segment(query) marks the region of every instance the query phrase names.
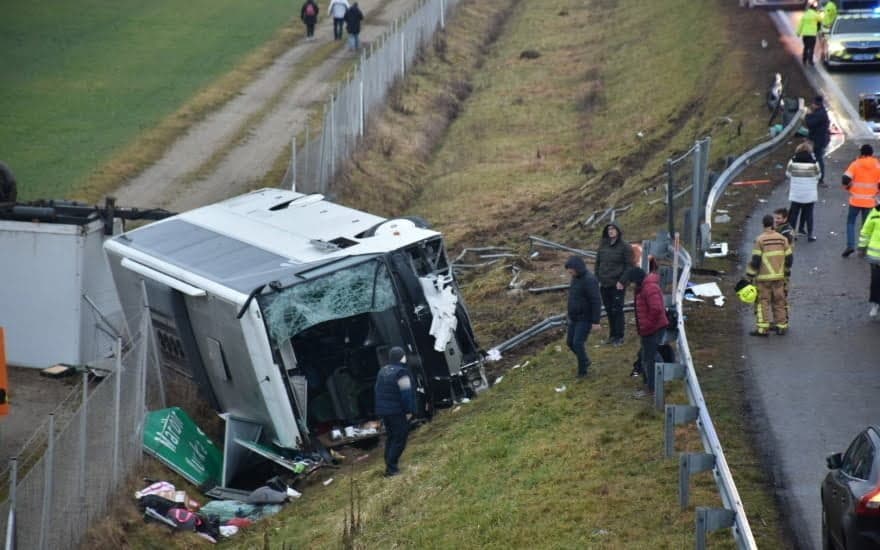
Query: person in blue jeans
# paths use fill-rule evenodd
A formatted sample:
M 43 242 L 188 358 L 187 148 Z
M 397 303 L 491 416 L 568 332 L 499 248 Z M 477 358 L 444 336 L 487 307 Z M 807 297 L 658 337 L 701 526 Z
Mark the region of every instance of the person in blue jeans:
M 386 431 L 385 458 L 386 468 L 384 476 L 389 477 L 400 474 L 398 462 L 406 446 L 409 430 L 409 422 L 415 410 L 412 378 L 406 366 L 406 354 L 402 347 L 394 346 L 389 351 L 388 364 L 382 367 L 378 372 L 374 389 L 375 414 L 382 419 Z
M 571 277 L 568 298 L 568 329 L 566 343 L 577 358 L 577 378 L 585 378 L 591 363 L 585 348 L 587 339 L 592 329 L 599 329 L 599 323 L 602 305 L 598 281 L 594 275 L 588 271 L 582 259 L 577 256 L 571 256 L 564 266 Z
M 860 149 L 860 155 L 848 167 L 842 177 L 842 184 L 849 194 L 849 204 L 846 228 L 846 248 L 841 255 L 846 258 L 854 252 L 857 228 L 855 226 L 857 218 L 861 213 L 863 223 L 871 210 L 874 206 L 880 180 L 880 162 L 874 155 L 873 147 L 869 144 L 863 144 Z

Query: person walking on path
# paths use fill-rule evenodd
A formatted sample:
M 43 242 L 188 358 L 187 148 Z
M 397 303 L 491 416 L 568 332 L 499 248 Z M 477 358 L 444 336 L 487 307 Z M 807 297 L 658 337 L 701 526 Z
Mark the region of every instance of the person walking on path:
M 862 227 L 858 247 L 858 255 L 864 258 L 869 262 L 871 271 L 869 295 L 870 308 L 868 316 L 872 319 L 876 319 L 880 313 L 880 195 L 876 200 L 876 204 L 869 214 Z
M 808 242 L 816 241 L 814 225 L 814 206 L 818 198 L 818 191 L 817 187 L 821 170 L 808 142 L 803 142 L 797 146 L 794 156 L 790 160 L 786 169 L 786 175 L 789 180 L 789 197 L 790 204 L 788 220 L 792 227 L 800 234 L 808 236 Z
M 655 387 L 655 377 L 654 368 L 659 345 L 666 328 L 669 324 L 663 295 L 659 282 L 659 274 L 655 272 L 648 274 L 641 268 L 634 268 L 629 276 L 635 287 L 634 300 L 637 331 L 641 338 L 641 355 L 642 377 L 649 394 L 653 394 Z
M 406 361 L 405 351 L 401 347 L 395 346 L 389 350 L 388 363 L 380 369 L 377 375 L 374 391 L 375 413 L 382 419 L 386 432 L 386 440 L 384 457 L 386 465 L 385 477 L 399 475 L 399 460 L 406 446 L 409 432 L 409 422 L 415 409 L 411 375 L 405 365 Z
M 307 40 L 314 40 L 314 29 L 316 24 L 319 11 L 319 7 L 314 0 L 306 0 L 301 9 L 301 19 L 306 27 L 306 34 Z
M 790 275 L 792 260 L 792 251 L 787 239 L 773 229 L 774 221 L 773 216 L 765 215 L 762 219 L 764 230 L 757 238 L 754 244 L 751 258 L 746 271 L 746 277 L 757 282 L 758 298 L 756 305 L 756 329 L 750 335 L 767 337 L 770 329 L 771 309 L 774 326 L 778 335 L 784 335 L 788 328 L 787 306 L 784 287 L 786 278 Z
M 566 343 L 577 358 L 577 378 L 585 378 L 591 363 L 585 348 L 587 339 L 592 329 L 598 329 L 601 312 L 601 300 L 598 282 L 595 276 L 587 270 L 586 266 L 581 258 L 577 256 L 571 256 L 564 266 L 571 277 L 568 298 L 568 327 Z
M 824 100 L 822 96 L 816 96 L 808 109 L 804 119 L 805 124 L 808 130 L 808 138 L 812 143 L 813 153 L 819 166 L 820 171 L 819 180 L 819 186 L 826 186 L 824 181 L 825 173 L 825 166 L 824 161 L 825 151 L 830 141 L 830 120 L 824 105 Z
M 817 37 L 821 23 L 821 18 L 816 8 L 816 3 L 811 0 L 802 16 L 796 32 L 797 36 L 802 38 L 803 44 L 802 61 L 804 65 L 814 65 L 814 51 Z
M 333 20 L 334 40 L 341 40 L 342 38 L 346 12 L 349 8 L 348 0 L 331 0 L 328 10 Z
M 595 273 L 599 282 L 602 301 L 609 322 L 609 336 L 606 342 L 616 346 L 622 345 L 624 339 L 625 318 L 623 309 L 625 290 L 625 276 L 633 264 L 633 251 L 631 246 L 623 240 L 621 228 L 612 222 L 604 227 L 600 244 L 597 252 L 595 264 Z
M 861 214 L 863 224 L 871 209 L 875 206 L 875 197 L 878 193 L 878 183 L 880 183 L 880 162 L 873 156 L 874 152 L 871 144 L 863 144 L 860 149 L 860 156 L 850 164 L 842 177 L 842 185 L 849 193 L 849 202 L 846 227 L 846 247 L 842 254 L 843 258 L 850 256 L 854 251 L 856 232 L 856 220 Z
M 359 7 L 357 2 L 353 2 L 345 15 L 346 30 L 348 34 L 348 42 L 349 48 L 356 51 L 360 48 L 359 40 L 359 36 L 361 29 L 361 22 L 364 17 Z

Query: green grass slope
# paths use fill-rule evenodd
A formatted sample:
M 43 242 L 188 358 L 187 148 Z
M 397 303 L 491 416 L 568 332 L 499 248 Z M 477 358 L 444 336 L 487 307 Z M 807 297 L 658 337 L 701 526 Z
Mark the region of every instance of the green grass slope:
M 56 0 L 5 2 L 0 29 L 0 49 L 2 53 L 0 100 L 4 116 L 0 131 L 0 157 L 12 167 L 21 185 L 19 195 L 22 199 L 66 197 L 124 144 L 160 122 L 200 90 L 239 63 L 245 55 L 268 41 L 282 26 L 289 25 L 295 8 L 291 2 L 276 0 L 208 0 L 140 2 L 135 0 L 67 2 Z

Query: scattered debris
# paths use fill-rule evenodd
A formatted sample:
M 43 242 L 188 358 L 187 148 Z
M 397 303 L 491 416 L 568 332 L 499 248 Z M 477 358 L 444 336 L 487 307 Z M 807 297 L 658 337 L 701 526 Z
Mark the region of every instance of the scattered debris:
M 684 296 L 685 301 L 696 302 L 700 302 L 700 303 L 704 302 L 704 300 L 700 298 L 698 298 L 687 292 L 686 292 Z
M 720 288 L 717 283 L 713 282 L 708 283 L 697 284 L 691 285 L 688 289 L 696 295 L 696 296 L 713 298 L 717 296 L 723 296 Z
M 454 413 L 459 411 L 460 409 L 461 411 L 461 406 L 456 406 L 453 410 L 452 412 Z
M 717 296 L 713 301 L 714 305 L 718 307 L 722 307 L 724 306 L 725 300 L 724 296 Z
M 554 291 L 559 291 L 566 290 L 571 286 L 568 284 L 561 285 L 557 285 L 546 287 L 536 287 L 527 289 L 529 293 L 537 294 Z
M 555 390 L 557 393 L 561 393 L 563 392 L 567 389 L 565 385 L 564 384 L 560 386 L 555 388 Z
M 520 55 L 520 59 L 538 59 L 541 55 L 539 51 L 529 49 L 531 50 L 526 50 L 522 51 Z
M 771 183 L 771 179 L 759 179 L 757 180 L 747 180 L 734 182 L 730 185 L 737 186 L 756 185 L 767 184 Z
M 719 224 L 725 224 L 730 222 L 731 221 L 731 217 L 729 215 L 725 214 L 720 214 L 715 217 L 714 222 L 714 223 Z
M 501 360 L 502 356 L 501 351 L 497 348 L 493 348 L 487 351 L 486 360 L 493 362 L 497 362 L 497 361 Z
M 536 246 L 541 247 L 555 249 L 564 251 L 590 258 L 595 258 L 596 252 L 566 246 L 534 235 L 529 235 L 530 245 L 530 253 Z
M 503 376 L 498 376 L 495 380 L 493 384 L 493 386 L 498 384 L 503 380 Z
M 327 479 L 322 483 L 324 486 L 328 486 L 333 483 L 334 479 L 333 477 Z
M 514 265 L 511 268 L 513 276 L 508 286 L 509 289 L 520 289 L 524 284 L 518 280 L 521 271 L 520 268 Z
M 722 258 L 727 256 L 729 252 L 728 244 L 725 242 L 720 243 L 711 243 L 709 249 L 704 253 L 704 257 L 709 258 Z
M 710 365 L 707 365 L 707 369 L 713 369 L 713 365 L 712 364 L 708 364 Z

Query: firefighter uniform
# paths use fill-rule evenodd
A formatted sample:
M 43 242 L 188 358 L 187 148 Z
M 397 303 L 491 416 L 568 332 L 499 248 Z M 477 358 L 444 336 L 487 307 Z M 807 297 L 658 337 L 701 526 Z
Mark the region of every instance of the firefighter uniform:
M 788 327 L 788 320 L 785 287 L 785 279 L 789 276 L 792 263 L 792 250 L 786 237 L 768 227 L 758 236 L 753 247 L 751 260 L 746 271 L 747 276 L 755 279 L 759 297 L 756 303 L 756 333 L 763 335 L 768 333 L 771 325 L 771 309 L 773 322 L 778 332 L 784 333 Z

